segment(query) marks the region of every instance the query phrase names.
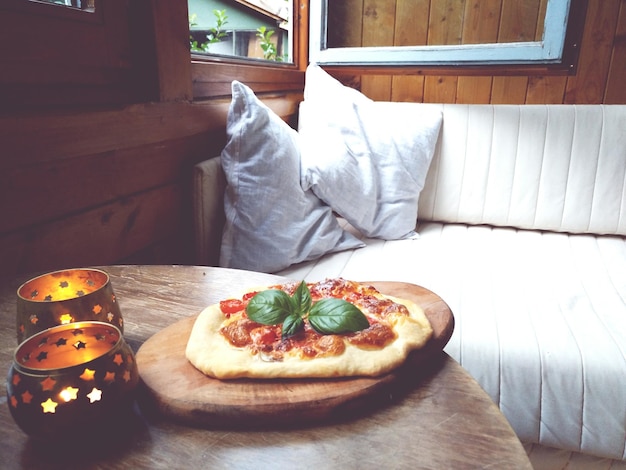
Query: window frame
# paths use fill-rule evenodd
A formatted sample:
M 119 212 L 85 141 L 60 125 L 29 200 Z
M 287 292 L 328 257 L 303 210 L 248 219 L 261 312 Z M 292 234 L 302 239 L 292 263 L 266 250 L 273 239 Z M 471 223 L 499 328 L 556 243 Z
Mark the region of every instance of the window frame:
M 308 12 L 309 2 L 305 0 L 293 0 L 292 17 L 292 44 L 293 61 L 288 63 L 276 62 L 265 60 L 214 55 L 191 53 L 192 96 L 194 101 L 198 101 L 220 97 L 230 97 L 232 80 L 236 79 L 250 86 L 257 92 L 297 92 L 302 93 L 304 86 L 304 71 L 308 64 Z
M 458 67 L 469 68 L 495 68 L 505 66 L 510 71 L 516 67 L 523 68 L 538 66 L 543 68 L 550 67 L 561 70 L 574 70 L 576 63 L 578 46 L 582 32 L 582 26 L 587 0 L 548 0 L 543 37 L 541 41 L 437 46 L 344 47 L 326 48 L 326 41 L 328 0 L 310 0 L 310 23 L 309 52 L 311 61 L 324 66 L 381 68 L 388 67 L 410 67 L 414 66 L 432 68 Z

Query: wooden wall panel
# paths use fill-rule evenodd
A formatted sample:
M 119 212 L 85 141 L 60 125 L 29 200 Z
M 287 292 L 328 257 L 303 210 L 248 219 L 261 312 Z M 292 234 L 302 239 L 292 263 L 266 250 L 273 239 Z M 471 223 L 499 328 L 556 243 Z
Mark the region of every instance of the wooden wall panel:
M 607 103 L 626 103 L 626 5 L 626 1 L 621 1 L 616 32 L 614 37 L 611 61 L 607 82 L 604 101 Z
M 523 104 L 528 103 L 626 103 L 626 2 L 622 0 L 588 1 L 582 40 L 578 45 L 579 59 L 576 70 L 553 72 L 539 72 L 529 69 L 518 72 L 504 68 L 490 73 L 490 69 L 472 70 L 465 75 L 462 70 L 429 68 L 387 68 L 382 71 L 376 68 L 352 67 L 339 73 L 337 68 L 329 67 L 329 71 L 346 83 L 361 84 L 361 91 L 373 99 L 418 102 Z M 537 21 L 545 12 L 547 0 L 465 0 L 421 0 L 412 2 L 396 0 L 396 27 L 394 43 L 398 45 L 422 44 L 424 26 L 417 19 L 428 17 L 426 40 L 427 44 L 453 44 L 490 40 L 497 34 L 497 42 L 533 40 L 540 38 L 543 32 L 543 24 Z M 501 4 L 501 9 L 493 8 L 491 12 L 500 12 L 491 16 L 488 7 Z M 387 8 L 391 9 L 395 2 L 389 0 Z
M 30 60 L 11 64 L 17 68 L 0 68 L 0 83 L 11 83 L 10 92 L 18 106 L 0 108 L 0 276 L 79 266 L 125 262 L 144 263 L 193 263 L 191 171 L 195 163 L 219 154 L 225 143 L 225 127 L 230 98 L 230 83 L 235 78 L 247 83 L 267 105 L 287 122 L 294 123 L 303 90 L 303 73 L 292 67 L 271 67 L 218 64 L 209 67 L 191 63 L 189 54 L 186 3 L 157 0 L 133 0 L 127 16 L 106 24 L 133 24 L 132 36 L 143 53 L 133 66 L 139 88 L 127 87 L 128 94 L 121 101 L 116 80 L 101 80 L 101 70 L 82 63 L 79 87 L 74 87 L 68 95 L 60 77 L 72 77 L 52 67 L 43 47 L 40 58 L 34 46 L 25 55 Z M 19 7 L 31 4 L 20 0 L 8 0 Z M 94 43 L 93 47 L 105 47 L 103 42 Z M 118 48 L 115 41 L 105 46 Z M 106 101 L 107 93 L 116 99 Z M 36 80 L 28 81 L 30 73 Z

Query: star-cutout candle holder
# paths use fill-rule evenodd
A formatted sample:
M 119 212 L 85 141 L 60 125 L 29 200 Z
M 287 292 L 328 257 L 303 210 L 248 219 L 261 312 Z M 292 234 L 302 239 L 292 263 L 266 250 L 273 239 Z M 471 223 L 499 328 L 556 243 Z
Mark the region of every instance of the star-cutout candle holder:
M 34 278 L 24 283 L 17 291 L 17 344 L 34 334 L 57 325 L 81 321 L 98 321 L 111 323 L 123 332 L 123 321 L 120 309 L 109 278 L 108 274 L 102 270 L 90 268 L 80 268 L 51 272 Z
M 102 426 L 112 418 L 131 411 L 130 407 L 139 376 L 133 353 L 119 329 L 110 323 L 86 321 L 52 327 L 30 337 L 19 345 L 7 377 L 7 399 L 11 414 L 23 431 L 34 438 L 53 440 L 61 439 L 66 440 L 89 433 Z

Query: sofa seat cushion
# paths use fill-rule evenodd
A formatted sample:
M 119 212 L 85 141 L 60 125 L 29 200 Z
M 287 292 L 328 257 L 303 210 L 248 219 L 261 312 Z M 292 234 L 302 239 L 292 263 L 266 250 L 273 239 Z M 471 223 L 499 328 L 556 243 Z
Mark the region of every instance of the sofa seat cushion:
M 531 231 L 508 228 L 425 222 L 417 226 L 421 238 L 389 241 L 365 238 L 366 248 L 329 255 L 317 261 L 294 266 L 278 274 L 309 281 L 338 276 L 355 280 L 394 280 L 419 284 L 436 292 L 449 304 L 455 316 L 457 326 L 445 350 L 471 373 L 499 406 L 522 441 L 540 444 L 617 459 L 626 459 L 626 243 L 623 237 Z

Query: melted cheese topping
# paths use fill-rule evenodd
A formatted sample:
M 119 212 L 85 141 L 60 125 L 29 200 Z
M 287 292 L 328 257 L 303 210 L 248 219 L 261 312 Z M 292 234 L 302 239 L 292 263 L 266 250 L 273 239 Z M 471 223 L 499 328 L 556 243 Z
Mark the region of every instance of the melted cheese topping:
M 365 315 L 370 323 L 369 327 L 358 332 L 338 335 L 323 335 L 314 330 L 305 319 L 305 328 L 290 337 L 283 339 L 281 325 L 262 325 L 249 319 L 245 312 L 245 307 L 252 296 L 247 294 L 241 299 L 228 299 L 219 304 L 225 316 L 225 322 L 219 331 L 232 346 L 240 348 L 246 347 L 266 361 L 281 361 L 287 355 L 307 359 L 340 355 L 346 350 L 346 342 L 363 349 L 381 349 L 398 337 L 392 328 L 399 317 L 409 317 L 409 312 L 405 306 L 383 296 L 375 288 L 339 278 L 326 280 L 316 283 L 307 283 L 313 303 L 324 298 L 337 298 L 345 300 L 357 306 Z M 270 289 L 280 289 L 292 296 L 299 283 L 289 283 L 282 285 L 271 286 Z M 238 305 L 241 310 L 232 312 Z

